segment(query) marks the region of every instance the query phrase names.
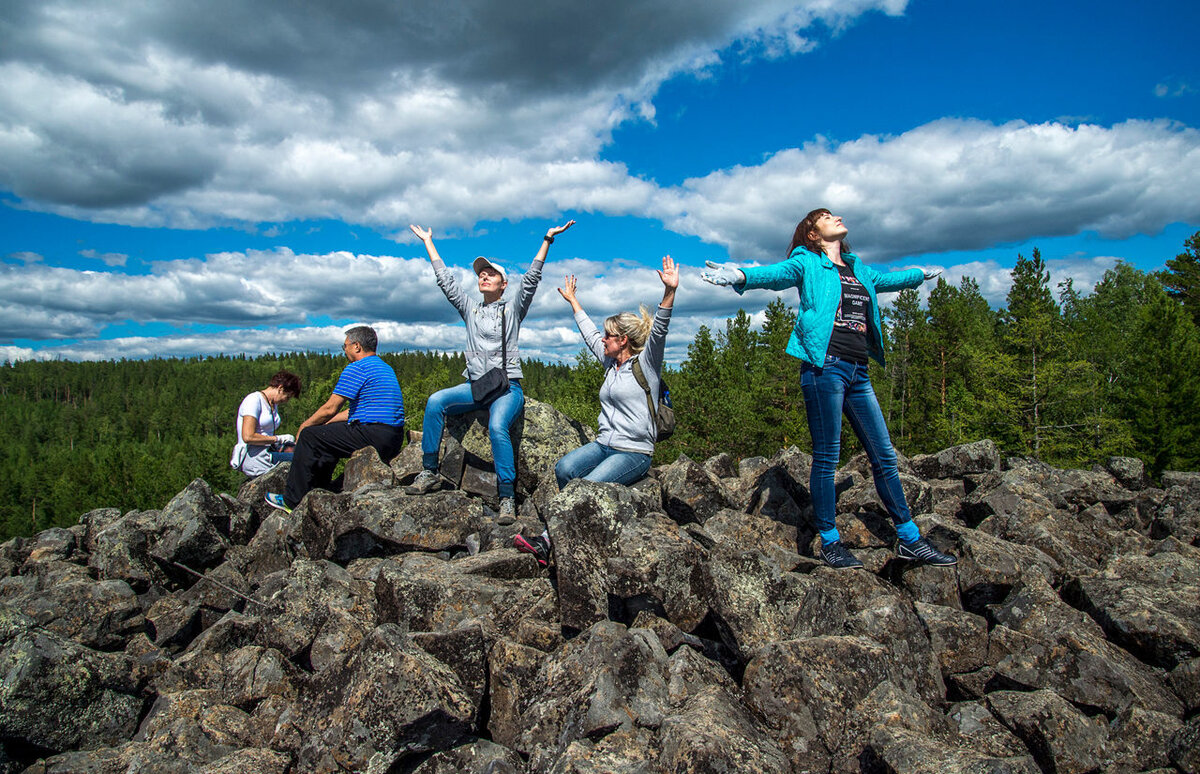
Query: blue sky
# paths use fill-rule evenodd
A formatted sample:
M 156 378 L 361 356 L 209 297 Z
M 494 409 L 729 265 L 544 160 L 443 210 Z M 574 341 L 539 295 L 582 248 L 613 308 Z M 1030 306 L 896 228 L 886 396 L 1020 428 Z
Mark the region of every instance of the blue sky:
M 408 223 L 431 226 L 442 254 L 467 283 L 471 257 L 489 254 L 519 274 L 548 227 L 574 217 L 579 223 L 556 242 L 521 342 L 523 356 L 571 359 L 581 346 L 567 306 L 553 290 L 567 271 L 580 276 L 580 299 L 595 317 L 656 300 L 661 290 L 652 269 L 667 252 L 685 266 L 668 354 L 678 361 L 697 330 L 742 308 L 759 314 L 774 294 L 735 295 L 697 280 L 704 259 L 760 264 L 780 259 L 796 222 L 811 208 L 826 205 L 845 218 L 859 256 L 880 267 L 939 266 L 951 281 L 973 275 L 993 304 L 1002 304 L 1016 256 L 1039 246 L 1054 275 L 1087 290 L 1119 259 L 1145 270 L 1159 269 L 1200 226 L 1200 62 L 1194 41 L 1200 10 L 1196 2 L 987 2 L 938 0 L 740 1 L 577 4 L 480 0 L 306 4 L 303 16 L 288 2 L 137 3 L 50 0 L 0 6 L 0 359 L 88 359 L 337 348 L 346 323 L 374 323 L 385 349 L 460 349 L 462 326 L 438 290 Z

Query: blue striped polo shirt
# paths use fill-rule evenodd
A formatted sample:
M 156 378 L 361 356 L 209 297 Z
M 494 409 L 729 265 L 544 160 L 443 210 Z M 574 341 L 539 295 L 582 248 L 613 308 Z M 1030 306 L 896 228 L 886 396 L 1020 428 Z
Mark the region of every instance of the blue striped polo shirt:
M 370 355 L 348 365 L 341 374 L 333 392 L 349 401 L 348 421 L 364 423 L 381 423 L 391 425 L 403 425 L 405 418 L 402 393 L 394 369 L 376 355 Z

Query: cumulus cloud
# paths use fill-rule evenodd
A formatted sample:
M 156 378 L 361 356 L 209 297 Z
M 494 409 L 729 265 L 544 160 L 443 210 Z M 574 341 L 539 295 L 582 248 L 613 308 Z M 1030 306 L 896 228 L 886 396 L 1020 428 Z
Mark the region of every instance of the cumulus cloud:
M 838 145 L 819 140 L 777 153 L 761 165 L 724 170 L 690 180 L 656 200 L 653 210 L 671 229 L 729 247 L 735 258 L 771 261 L 783 257 L 792 228 L 809 209 L 824 205 L 846 218 L 852 245 L 868 262 L 950 250 L 969 250 L 1041 236 L 1068 235 L 1091 229 L 1114 239 L 1158 230 L 1171 222 L 1200 220 L 1200 200 L 1192 193 L 1200 174 L 1200 131 L 1166 121 L 1129 121 L 1112 126 L 1010 123 L 1001 125 L 969 120 L 939 120 L 894 137 L 867 136 Z
M 636 4 L 539 2 L 512 4 L 483 0 L 306 4 L 301 13 L 289 2 L 113 3 L 49 0 L 0 7 L 0 183 L 33 207 L 100 221 L 184 227 L 328 217 L 393 228 L 414 220 L 468 228 L 479 220 L 544 215 L 567 208 L 629 213 L 644 206 L 655 187 L 596 157 L 617 124 L 653 113 L 649 101 L 664 80 L 682 72 L 700 72 L 727 57 L 771 57 L 812 47 L 804 32 L 816 26 L 841 29 L 866 12 L 901 13 L 906 0 L 776 0 L 664 1 L 650 9 Z

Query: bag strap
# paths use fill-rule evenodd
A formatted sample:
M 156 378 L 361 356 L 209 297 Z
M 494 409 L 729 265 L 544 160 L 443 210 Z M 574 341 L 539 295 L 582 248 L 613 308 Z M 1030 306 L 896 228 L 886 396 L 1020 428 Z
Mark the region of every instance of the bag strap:
M 501 325 L 502 347 L 502 368 L 507 378 L 507 332 L 505 311 L 506 309 L 506 302 L 501 302 Z
M 640 360 L 635 356 L 631 367 L 634 377 L 645 393 L 649 410 L 653 419 L 657 422 L 657 413 L 647 379 L 640 364 Z

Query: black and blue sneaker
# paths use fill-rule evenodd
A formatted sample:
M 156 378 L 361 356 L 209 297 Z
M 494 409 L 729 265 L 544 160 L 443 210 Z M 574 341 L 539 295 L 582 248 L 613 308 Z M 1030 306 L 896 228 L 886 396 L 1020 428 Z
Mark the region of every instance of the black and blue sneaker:
M 863 567 L 863 563 L 854 556 L 842 542 L 839 540 L 828 543 L 823 543 L 821 550 L 821 555 L 826 564 L 835 569 L 855 569 Z
M 916 541 L 908 542 L 902 540 L 898 541 L 897 554 L 899 558 L 915 561 L 919 561 L 932 566 L 952 566 L 958 563 L 955 556 L 944 553 L 935 548 L 925 537 L 920 537 Z

